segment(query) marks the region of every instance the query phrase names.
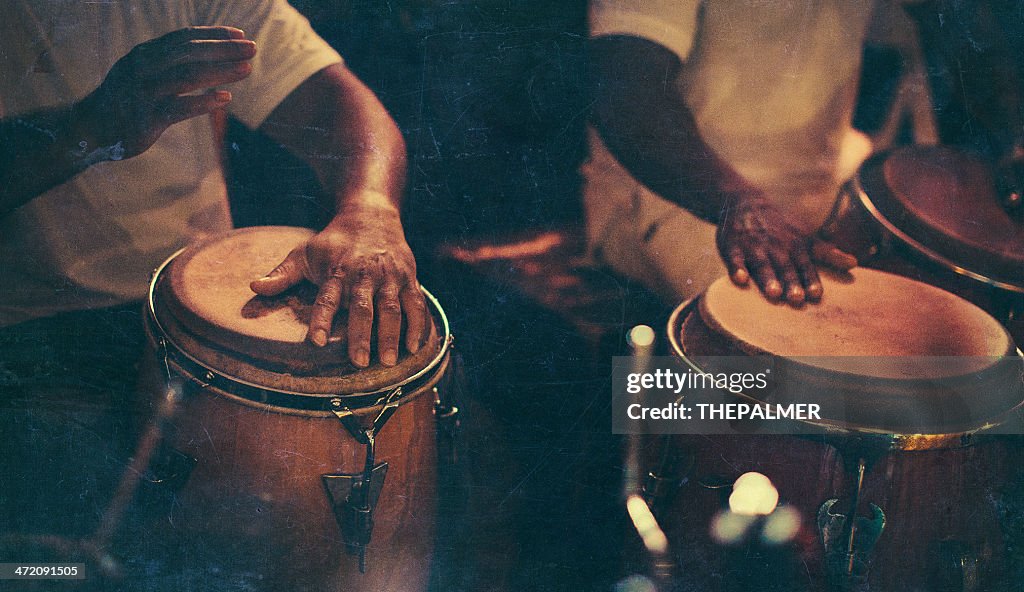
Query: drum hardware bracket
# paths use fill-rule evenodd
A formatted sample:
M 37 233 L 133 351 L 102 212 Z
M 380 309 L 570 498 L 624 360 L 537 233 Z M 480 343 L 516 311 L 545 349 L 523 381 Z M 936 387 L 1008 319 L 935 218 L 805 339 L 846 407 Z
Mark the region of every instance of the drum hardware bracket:
M 867 455 L 858 458 L 852 501 L 847 515 L 832 512 L 832 508 L 839 502 L 839 498 L 832 498 L 823 503 L 818 512 L 817 525 L 825 551 L 825 560 L 827 576 L 834 589 L 846 591 L 856 589 L 866 582 L 872 549 L 882 533 L 886 524 L 886 518 L 882 509 L 873 503 L 869 504 L 871 518 L 858 516 L 864 479 L 869 462 Z
M 349 553 L 359 555 L 359 567 L 361 574 L 366 572 L 366 551 L 372 535 L 373 525 L 373 515 L 381 493 L 387 473 L 388 463 L 375 463 L 375 436 L 398 408 L 403 392 L 400 385 L 379 400 L 383 407 L 371 424 L 365 427 L 353 411 L 344 405 L 340 397 L 331 398 L 330 409 L 354 439 L 365 447 L 366 453 L 363 472 L 351 474 L 323 474 L 322 478 L 326 492 Z
M 321 476 L 337 522 L 342 533 L 348 553 L 359 556 L 360 573 L 366 573 L 366 550 L 371 538 L 373 527 L 373 515 L 383 487 L 389 464 L 385 462 L 373 466 L 368 475 L 364 472 L 352 474 L 326 474 Z
M 434 413 L 437 424 L 437 436 L 439 447 L 439 454 L 451 464 L 455 464 L 457 460 L 457 451 L 456 444 L 458 431 L 460 424 L 460 410 L 458 406 L 448 404 L 441 396 L 438 387 L 433 387 L 434 399 Z
M 434 401 L 434 414 L 437 428 L 438 458 L 448 466 L 454 466 L 458 464 L 458 434 L 461 424 L 461 411 L 456 403 L 460 400 L 459 396 L 463 391 L 465 380 L 462 370 L 461 356 L 454 353 L 450 359 L 450 370 L 432 390 Z M 450 346 L 454 348 L 454 341 L 451 337 L 449 341 Z
M 817 524 L 824 548 L 827 573 L 833 590 L 855 590 L 866 580 L 871 551 L 882 533 L 886 524 L 886 517 L 881 508 L 874 504 L 869 504 L 872 517 L 856 516 L 852 510 L 850 516 L 832 512 L 832 508 L 840 501 L 837 497 L 825 501 L 818 511 Z

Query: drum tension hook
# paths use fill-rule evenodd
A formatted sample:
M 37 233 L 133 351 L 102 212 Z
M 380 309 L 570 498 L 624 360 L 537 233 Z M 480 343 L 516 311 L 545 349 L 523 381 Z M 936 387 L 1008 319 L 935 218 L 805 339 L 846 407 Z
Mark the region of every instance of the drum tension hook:
M 832 589 L 839 591 L 855 590 L 867 581 L 872 549 L 880 537 L 886 525 L 886 518 L 882 508 L 872 503 L 867 504 L 871 512 L 871 517 L 858 516 L 858 510 L 860 506 L 862 488 L 867 465 L 867 461 L 862 458 L 858 460 L 857 473 L 852 502 L 848 514 L 833 513 L 833 507 L 839 502 L 839 498 L 832 498 L 825 501 L 819 509 L 817 517 L 817 525 L 824 549 L 827 575 Z
M 366 572 L 366 551 L 372 535 L 374 513 L 386 478 L 388 463 L 384 462 L 377 464 L 375 460 L 375 436 L 398 408 L 402 393 L 400 386 L 381 399 L 383 407 L 370 426 L 364 427 L 354 412 L 344 405 L 341 398 L 331 398 L 330 409 L 356 441 L 364 445 L 366 453 L 363 471 L 351 474 L 323 474 L 322 478 L 328 498 L 349 553 L 359 557 L 359 567 L 361 574 Z

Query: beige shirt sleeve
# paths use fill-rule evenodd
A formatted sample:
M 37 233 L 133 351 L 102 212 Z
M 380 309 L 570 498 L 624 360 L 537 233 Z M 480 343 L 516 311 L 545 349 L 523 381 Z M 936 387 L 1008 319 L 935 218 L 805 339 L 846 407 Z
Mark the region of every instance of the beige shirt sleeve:
M 590 7 L 590 30 L 591 38 L 606 35 L 626 35 L 644 38 L 663 46 L 673 51 L 684 61 L 692 50 L 697 31 L 701 4 L 700 0 L 592 0 Z
M 253 74 L 244 81 L 225 86 L 235 95 L 229 109 L 231 113 L 251 129 L 260 126 L 266 118 L 291 92 L 312 75 L 330 65 L 342 62 L 341 56 L 314 31 L 308 20 L 284 0 L 210 0 L 198 4 L 202 24 L 232 26 L 242 29 L 257 45 L 257 54 L 253 60 Z

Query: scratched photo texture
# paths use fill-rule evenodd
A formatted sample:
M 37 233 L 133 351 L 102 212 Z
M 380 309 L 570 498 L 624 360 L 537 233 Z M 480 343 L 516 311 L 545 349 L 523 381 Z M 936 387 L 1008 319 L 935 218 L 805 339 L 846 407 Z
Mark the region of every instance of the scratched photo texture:
M 291 0 L 377 95 L 400 126 L 408 148 L 409 178 L 403 217 L 422 282 L 444 306 L 457 340 L 448 391 L 461 412 L 454 459 L 440 460 L 436 529 L 430 581 L 431 591 L 552 591 L 611 590 L 627 576 L 647 569 L 621 500 L 623 442 L 611 433 L 611 357 L 626 354 L 625 334 L 634 324 L 647 323 L 659 331 L 672 308 L 636 283 L 609 272 L 576 265 L 584 252 L 579 167 L 587 157 L 586 130 L 590 104 L 587 73 L 587 2 L 579 0 Z M 76 554 L 60 541 L 77 540 L 95 531 L 117 489 L 135 446 L 122 399 L 77 401 L 59 398 L 41 402 L 3 395 L 0 413 L 20 414 L 35 433 L 33 454 L 26 454 L 1 432 L 0 523 L 2 561 L 61 561 Z M 235 226 L 286 225 L 317 227 L 325 222 L 314 174 L 281 146 L 231 120 L 226 139 L 228 185 Z M 0 590 L 261 590 L 259 573 L 222 571 L 199 560 L 204 548 L 172 548 L 131 533 L 133 507 L 157 502 L 136 499 L 109 550 L 117 575 L 91 577 L 83 582 L 31 583 L 0 581 Z M 128 320 L 94 319 L 95 332 L 75 333 L 69 341 L 84 357 L 81 380 L 125 382 L 139 370 L 133 363 L 147 347 L 138 313 L 124 312 Z M 882 123 L 903 64 L 886 46 L 866 46 L 856 125 L 869 133 Z M 937 116 L 945 143 L 975 144 L 958 97 L 938 94 Z M 1024 3 L 1012 0 L 993 0 L 1018 56 L 1024 55 Z M 23 385 L 5 375 L 5 364 L 32 365 L 41 377 L 62 364 L 64 352 L 54 351 L 30 360 L 0 360 L 0 390 L 16 394 Z M 1024 521 L 1019 508 L 1004 512 L 1004 531 L 1022 533 L 1009 539 L 1010 560 L 1024 579 Z M 936 88 L 951 88 L 941 67 L 935 66 Z M 782 590 L 770 575 L 757 586 Z M 679 590 L 697 589 L 679 573 Z M 97 575 L 101 570 L 92 554 L 87 564 Z M 724 573 L 715 585 L 730 589 Z

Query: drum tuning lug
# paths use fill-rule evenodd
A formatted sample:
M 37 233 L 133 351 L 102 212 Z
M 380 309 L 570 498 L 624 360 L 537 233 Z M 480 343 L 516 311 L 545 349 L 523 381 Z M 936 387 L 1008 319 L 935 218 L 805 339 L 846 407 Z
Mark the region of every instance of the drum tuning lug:
M 836 498 L 832 498 L 823 503 L 818 512 L 817 524 L 825 552 L 826 571 L 831 585 L 831 589 L 844 591 L 857 589 L 862 583 L 866 582 L 873 547 L 879 539 L 886 524 L 886 517 L 881 508 L 874 504 L 869 504 L 872 517 L 853 516 L 852 521 L 848 515 L 833 512 L 833 507 L 840 501 Z
M 374 511 L 376 507 L 386 478 L 388 463 L 377 464 L 370 472 L 368 480 L 364 472 L 352 474 L 321 475 L 326 492 L 347 549 L 350 554 L 359 556 L 360 572 L 365 573 L 365 553 L 372 536 Z
M 439 405 L 435 409 L 435 414 L 440 421 L 454 421 L 459 413 L 459 408 L 455 406 L 445 407 L 447 406 Z
M 201 378 L 198 376 L 194 376 L 190 379 L 201 389 L 207 389 L 216 381 L 217 375 L 211 371 L 206 371 Z
M 435 386 L 432 390 L 434 397 L 434 413 L 439 422 L 448 425 L 457 421 L 457 417 L 459 413 L 459 407 L 449 404 L 441 397 L 439 389 Z

